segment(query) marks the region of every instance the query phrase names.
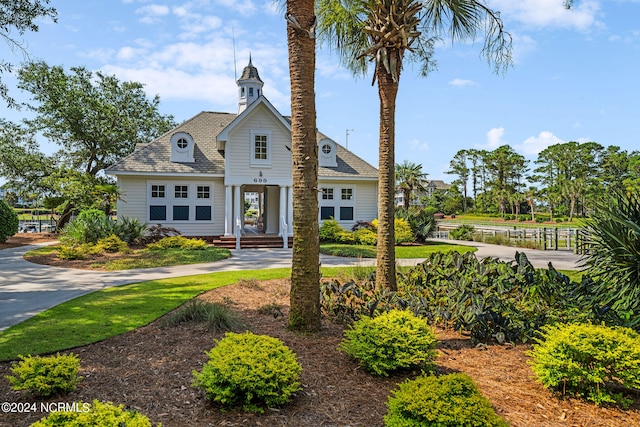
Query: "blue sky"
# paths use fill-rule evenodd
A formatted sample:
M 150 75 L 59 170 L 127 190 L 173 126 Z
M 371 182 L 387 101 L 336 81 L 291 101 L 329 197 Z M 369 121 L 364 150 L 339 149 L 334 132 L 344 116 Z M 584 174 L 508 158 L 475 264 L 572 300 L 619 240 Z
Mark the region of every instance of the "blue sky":
M 396 163 L 408 160 L 421 165 L 430 178 L 451 181 L 453 177 L 444 173 L 456 151 L 466 148 L 494 149 L 506 143 L 531 160 L 548 145 L 570 141 L 595 141 L 605 146 L 616 145 L 628 151 L 640 149 L 640 81 L 640 0 L 578 0 L 573 10 L 564 10 L 561 0 L 486 0 L 489 6 L 500 11 L 506 28 L 513 36 L 515 65 L 501 76 L 479 56 L 483 41 L 453 45 L 445 41 L 436 48 L 437 70 L 425 79 L 418 76 L 417 68 L 407 63 L 401 76 L 397 107 L 396 134 Z M 150 96 L 161 95 L 161 113 L 172 114 L 180 123 L 202 111 L 237 112 L 237 78 L 251 56 L 265 84 L 263 92 L 283 115 L 290 114 L 286 30 L 280 3 L 269 0 L 194 0 L 190 1 L 130 0 L 52 0 L 51 5 L 59 10 L 58 24 L 42 21 L 38 33 L 28 33 L 22 38 L 32 58 L 46 61 L 49 65 L 82 66 L 117 76 L 121 80 L 141 81 Z M 316 90 L 318 129 L 376 166 L 378 161 L 378 89 L 371 86 L 371 75 L 357 79 L 339 65 L 338 56 L 320 44 L 317 51 Z M 0 43 L 0 56 L 14 63 L 21 63 L 24 57 Z M 2 103 L 0 110 L 6 119 L 18 121 L 28 113 L 9 110 Z M 4 75 L 14 97 L 24 100 L 29 98 L 15 87 L 15 78 Z M 43 145 L 44 150 L 51 153 L 55 147 Z

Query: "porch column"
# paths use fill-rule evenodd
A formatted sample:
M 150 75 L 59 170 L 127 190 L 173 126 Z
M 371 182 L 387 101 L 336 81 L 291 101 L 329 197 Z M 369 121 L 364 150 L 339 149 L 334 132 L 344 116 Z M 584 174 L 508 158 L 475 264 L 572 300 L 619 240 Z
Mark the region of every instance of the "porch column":
M 283 216 L 286 222 L 287 218 L 287 200 L 286 195 L 287 197 L 286 187 L 280 185 L 279 190 L 280 190 L 279 199 L 278 228 L 279 231 L 278 236 L 284 236 L 287 232 L 287 230 L 284 230 L 282 226 L 282 220 Z
M 233 205 L 232 190 L 232 186 L 228 185 L 225 188 L 225 236 L 233 235 L 233 226 L 234 222 L 233 217 Z
M 241 196 L 240 191 L 241 189 L 239 185 L 235 186 L 234 187 L 233 214 L 233 230 L 234 234 L 239 231 L 242 232 L 243 218 L 241 207 Z M 237 225 L 236 221 L 239 217 L 241 226 L 240 230 L 236 229 Z
M 287 231 L 289 236 L 293 236 L 293 188 L 288 186 L 287 191 L 288 194 L 287 199 L 287 219 L 288 229 Z

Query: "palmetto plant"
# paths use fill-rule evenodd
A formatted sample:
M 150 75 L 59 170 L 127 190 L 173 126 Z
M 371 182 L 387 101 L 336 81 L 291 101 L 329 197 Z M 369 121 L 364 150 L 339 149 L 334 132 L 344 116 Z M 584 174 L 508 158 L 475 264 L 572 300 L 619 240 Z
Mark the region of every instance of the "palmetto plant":
M 596 294 L 603 305 L 610 307 L 625 318 L 627 325 L 640 326 L 640 319 L 636 319 L 640 312 L 640 201 L 637 195 L 632 195 L 616 191 L 608 201 L 600 203 L 594 214 L 586 223 L 590 233 L 589 242 L 590 249 L 584 260 L 588 273 L 594 278 L 597 285 Z

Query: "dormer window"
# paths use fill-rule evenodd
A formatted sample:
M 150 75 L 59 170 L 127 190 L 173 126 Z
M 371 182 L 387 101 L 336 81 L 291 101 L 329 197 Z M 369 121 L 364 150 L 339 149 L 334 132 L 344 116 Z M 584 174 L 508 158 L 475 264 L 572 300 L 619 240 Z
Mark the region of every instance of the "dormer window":
M 185 149 L 187 148 L 189 143 L 188 142 L 185 138 L 179 138 L 176 144 L 179 149 Z
M 325 138 L 318 143 L 319 151 L 318 162 L 320 167 L 337 167 L 337 144 L 333 141 L 327 138 Z
M 179 132 L 171 136 L 170 140 L 171 150 L 171 156 L 170 160 L 173 162 L 186 163 L 194 163 L 194 146 L 195 144 L 193 138 L 187 132 Z

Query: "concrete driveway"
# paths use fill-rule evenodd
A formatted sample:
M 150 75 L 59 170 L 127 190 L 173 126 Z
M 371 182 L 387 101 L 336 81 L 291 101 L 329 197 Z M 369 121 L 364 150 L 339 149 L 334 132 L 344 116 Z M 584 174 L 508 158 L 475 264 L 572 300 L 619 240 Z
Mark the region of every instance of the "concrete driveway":
M 109 287 L 125 284 L 157 279 L 233 270 L 249 270 L 286 267 L 291 267 L 291 249 L 255 249 L 232 250 L 232 258 L 211 263 L 109 272 L 68 269 L 34 264 L 24 260 L 23 255 L 38 246 L 32 245 L 15 248 L 0 250 L 0 331 L 40 312 L 81 295 Z M 551 261 L 556 269 L 578 269 L 580 258 L 569 251 L 543 251 L 508 247 L 471 242 L 450 241 L 459 244 L 464 244 L 478 247 L 476 254 L 479 258 L 494 257 L 504 260 L 513 260 L 516 251 L 524 252 L 535 267 L 546 267 Z M 375 259 L 359 259 L 328 256 L 321 255 L 322 266 L 375 266 Z M 398 259 L 398 265 L 409 266 L 422 262 L 424 259 Z

